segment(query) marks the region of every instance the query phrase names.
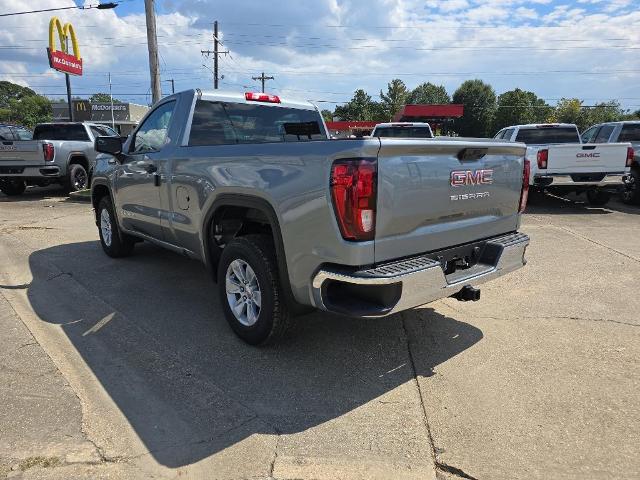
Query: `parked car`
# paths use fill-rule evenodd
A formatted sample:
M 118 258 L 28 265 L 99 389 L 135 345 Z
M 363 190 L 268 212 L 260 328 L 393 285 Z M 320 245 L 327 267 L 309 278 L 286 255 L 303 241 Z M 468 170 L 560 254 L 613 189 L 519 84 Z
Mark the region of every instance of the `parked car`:
M 127 141 L 112 137 L 97 137 L 95 149 L 108 155 L 98 155 L 91 190 L 102 249 L 111 257 L 130 255 L 137 241 L 147 240 L 205 263 L 217 280 L 223 310 L 232 330 L 249 344 L 272 342 L 284 333 L 295 314 L 314 308 L 357 317 L 381 317 L 450 296 L 463 300 L 479 300 L 477 285 L 522 267 L 529 238 L 518 231 L 527 196 L 529 168 L 523 144 L 479 140 L 449 139 L 400 141 L 384 138 L 331 141 L 318 109 L 309 102 L 285 101 L 276 96 L 257 93 L 206 93 L 190 90 L 164 98 L 151 109 Z
M 79 123 L 61 122 L 59 123 L 44 123 L 36 125 L 32 140 L 22 141 L 3 141 L 0 145 L 0 190 L 7 195 L 21 195 L 28 185 L 43 186 L 56 183 L 63 185 L 69 192 L 88 188 L 91 170 L 95 160 L 94 140 L 98 136 L 118 136 L 116 132 L 106 125 L 91 123 Z
M 412 122 L 396 122 L 394 123 L 380 123 L 375 126 L 371 134 L 372 137 L 405 138 L 434 138 L 430 125 L 428 123 Z
M 640 121 L 622 121 L 618 122 L 611 122 L 595 125 L 587 129 L 582 135 L 582 142 L 601 143 L 611 143 L 630 142 L 634 150 L 634 157 L 629 156 L 628 161 L 629 161 L 630 173 L 627 177 L 625 183 L 625 187 L 622 193 L 622 198 L 626 203 L 635 204 L 640 204 Z
M 590 204 L 599 206 L 607 204 L 613 193 L 623 190 L 624 181 L 629 172 L 629 157 L 633 152 L 630 143 L 603 144 L 589 143 L 582 143 L 577 126 L 573 124 L 557 124 L 535 124 L 510 126 L 499 131 L 494 138 L 509 141 L 524 142 L 527 146 L 527 157 L 532 163 L 530 183 L 533 188 L 550 191 L 562 195 L 572 192 L 580 194 L 585 193 Z
M 33 135 L 32 131 L 24 127 L 16 125 L 6 124 L 0 124 L 0 141 L 10 141 L 31 140 Z

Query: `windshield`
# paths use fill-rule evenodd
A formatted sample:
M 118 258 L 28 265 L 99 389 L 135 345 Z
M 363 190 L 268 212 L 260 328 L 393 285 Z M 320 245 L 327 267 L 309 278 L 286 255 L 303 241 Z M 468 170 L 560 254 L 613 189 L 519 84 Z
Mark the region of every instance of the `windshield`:
M 395 126 L 389 127 L 376 128 L 373 136 L 378 137 L 405 138 L 433 138 L 430 129 L 427 127 L 412 127 Z
M 580 140 L 577 129 L 573 127 L 552 127 L 548 128 L 532 128 L 520 129 L 515 140 L 527 144 L 555 144 L 580 143 Z
M 619 142 L 640 142 L 640 123 L 636 124 L 629 124 L 623 125 L 621 132 L 618 139 Z

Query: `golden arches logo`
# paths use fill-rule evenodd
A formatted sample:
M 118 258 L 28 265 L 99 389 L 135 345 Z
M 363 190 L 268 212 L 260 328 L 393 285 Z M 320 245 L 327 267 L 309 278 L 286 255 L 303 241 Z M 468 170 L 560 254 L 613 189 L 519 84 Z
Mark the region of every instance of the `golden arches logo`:
M 75 75 L 82 75 L 82 60 L 74 28 L 70 23 L 63 24 L 56 16 L 50 19 L 49 28 L 49 46 L 47 49 L 50 66 L 59 71 Z M 57 50 L 55 35 L 56 29 L 61 47 Z M 69 54 L 69 39 L 73 49 L 73 54 Z
M 68 53 L 67 42 L 67 38 L 70 37 L 72 44 L 74 56 L 78 59 L 81 58 L 78 44 L 74 29 L 71 23 L 62 24 L 60 20 L 56 17 L 52 17 L 49 24 L 49 47 L 52 52 L 56 52 L 56 45 L 54 33 L 54 29 L 57 29 L 58 36 L 60 41 L 60 49 L 66 53 Z

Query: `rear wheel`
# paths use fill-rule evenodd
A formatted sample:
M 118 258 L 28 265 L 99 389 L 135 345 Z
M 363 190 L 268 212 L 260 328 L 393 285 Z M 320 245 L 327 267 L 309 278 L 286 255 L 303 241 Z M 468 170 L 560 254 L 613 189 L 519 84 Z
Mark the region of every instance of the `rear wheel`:
M 597 206 L 601 206 L 606 205 L 609 201 L 611 197 L 611 193 L 606 191 L 595 189 L 597 190 L 588 190 L 586 194 L 587 195 L 587 199 L 590 205 Z
M 97 213 L 99 234 L 101 245 L 107 255 L 114 258 L 122 257 L 130 255 L 133 249 L 135 242 L 134 238 L 121 232 L 120 231 L 114 213 L 113 206 L 109 197 L 105 196 L 100 200 Z
M 269 343 L 274 343 L 285 335 L 291 323 L 291 317 L 286 304 L 278 272 L 274 246 L 272 240 L 267 235 L 249 235 L 232 240 L 223 250 L 218 268 L 218 283 L 221 301 L 226 318 L 233 331 L 246 342 L 253 345 L 263 345 Z
M 2 179 L 0 182 L 0 191 L 9 196 L 17 196 L 22 194 L 26 189 L 26 182 L 21 180 L 7 179 Z
M 634 168 L 630 173 L 631 181 L 625 185 L 625 188 L 622 194 L 622 199 L 625 203 L 630 204 L 640 204 L 640 170 Z
M 89 176 L 86 170 L 83 165 L 77 164 L 70 164 L 69 169 L 68 178 L 66 183 L 66 187 L 69 192 L 73 192 L 83 190 L 89 188 Z

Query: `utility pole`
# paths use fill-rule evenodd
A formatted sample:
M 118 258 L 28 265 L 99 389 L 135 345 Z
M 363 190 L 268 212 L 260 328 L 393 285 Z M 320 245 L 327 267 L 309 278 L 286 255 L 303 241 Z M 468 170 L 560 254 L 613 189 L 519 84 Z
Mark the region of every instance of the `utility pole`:
M 218 89 L 219 75 L 218 59 L 219 55 L 223 54 L 225 55 L 229 53 L 228 49 L 224 51 L 219 51 L 219 45 L 218 26 L 218 22 L 214 20 L 214 32 L 213 36 L 214 42 L 214 50 L 201 50 L 202 55 L 206 54 L 208 56 L 213 54 L 214 66 L 213 72 L 214 74 L 214 89 Z
M 261 81 L 262 89 L 262 93 L 266 92 L 265 91 L 265 81 L 268 80 L 274 80 L 274 77 L 272 76 L 265 76 L 265 74 L 266 73 L 262 72 L 261 76 L 257 77 L 252 77 L 253 80 L 259 80 Z
M 161 89 L 159 68 L 158 51 L 155 15 L 154 0 L 145 0 L 145 8 L 148 46 L 150 74 L 151 78 L 151 82 L 152 100 L 154 104 L 161 99 Z
M 165 82 L 170 82 L 172 86 L 171 89 L 173 95 L 175 92 L 175 88 L 174 79 L 167 79 L 169 80 L 165 80 Z

